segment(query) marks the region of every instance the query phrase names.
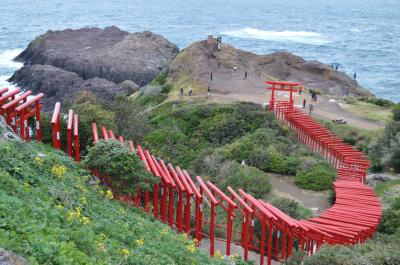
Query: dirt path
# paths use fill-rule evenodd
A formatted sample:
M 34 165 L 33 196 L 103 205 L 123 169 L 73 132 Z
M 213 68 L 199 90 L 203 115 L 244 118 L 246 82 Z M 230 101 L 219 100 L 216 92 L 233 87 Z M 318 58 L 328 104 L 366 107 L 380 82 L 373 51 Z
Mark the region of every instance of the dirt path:
M 267 76 L 263 75 L 259 76 L 251 74 L 248 75 L 247 79 L 244 78 L 244 73 L 239 71 L 235 73 L 231 71 L 227 70 L 213 73 L 213 80 L 211 81 L 208 76 L 205 76 L 200 79 L 206 84 L 209 85 L 214 95 L 228 99 L 253 102 L 263 104 L 269 101 L 270 95 L 271 92 L 265 89 L 266 86 L 263 80 L 271 79 Z M 324 96 L 319 96 L 318 101 L 314 103 L 314 110 L 313 115 L 317 116 L 317 117 L 330 120 L 335 119 L 345 119 L 349 125 L 368 130 L 377 130 L 383 128 L 383 125 L 372 121 L 366 120 L 342 108 L 340 103 L 332 97 Z M 305 93 L 300 94 L 294 92 L 294 105 L 301 107 L 304 98 L 307 102 L 307 105 L 311 101 L 310 95 Z M 289 93 L 285 92 L 278 92 L 276 96 L 279 99 L 289 99 Z
M 271 177 L 272 193 L 282 196 L 291 198 L 301 203 L 306 207 L 311 209 L 314 213 L 318 215 L 323 212 L 330 207 L 330 206 L 327 200 L 328 196 L 328 191 L 319 192 L 302 189 L 296 186 L 293 181 L 291 177 L 275 174 L 269 174 Z

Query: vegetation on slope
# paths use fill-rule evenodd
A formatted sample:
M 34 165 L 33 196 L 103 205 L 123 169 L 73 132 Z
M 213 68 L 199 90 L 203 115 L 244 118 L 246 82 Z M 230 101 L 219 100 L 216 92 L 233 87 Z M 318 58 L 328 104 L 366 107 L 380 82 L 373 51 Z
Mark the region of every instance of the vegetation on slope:
M 223 260 L 210 258 L 199 250 L 183 235 L 178 235 L 167 226 L 155 220 L 149 215 L 139 210 L 114 201 L 110 192 L 105 190 L 95 182 L 89 173 L 63 154 L 46 145 L 15 142 L 0 144 L 0 247 L 14 252 L 26 258 L 30 264 L 179 264 L 225 264 Z

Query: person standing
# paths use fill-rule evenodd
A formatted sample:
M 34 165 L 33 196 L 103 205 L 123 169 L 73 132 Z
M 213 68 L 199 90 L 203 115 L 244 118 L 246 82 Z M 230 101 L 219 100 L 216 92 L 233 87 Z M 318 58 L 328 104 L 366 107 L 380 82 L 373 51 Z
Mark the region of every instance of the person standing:
M 303 109 L 305 109 L 306 105 L 306 99 L 303 99 Z
M 244 79 L 247 79 L 247 76 L 248 74 L 246 70 L 244 74 Z
M 207 93 L 209 97 L 211 93 L 211 91 L 210 86 L 208 86 L 208 88 Z
M 355 80 L 357 76 L 356 72 L 355 71 L 353 77 Z
M 309 115 L 310 117 L 314 108 L 313 104 L 309 104 Z
M 213 73 L 211 72 L 210 76 L 210 80 L 213 81 Z
M 190 85 L 189 90 L 189 96 L 192 96 L 192 87 Z

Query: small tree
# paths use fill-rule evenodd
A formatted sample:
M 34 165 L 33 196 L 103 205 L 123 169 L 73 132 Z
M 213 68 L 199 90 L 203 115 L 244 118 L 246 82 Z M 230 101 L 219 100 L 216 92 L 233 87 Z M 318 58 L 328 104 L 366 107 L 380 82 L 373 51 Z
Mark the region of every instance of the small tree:
M 90 148 L 85 160 L 86 165 L 91 169 L 95 169 L 103 176 L 107 176 L 110 178 L 112 187 L 115 193 L 121 195 L 132 194 L 139 188 L 143 190 L 151 190 L 153 184 L 158 183 L 159 179 L 155 177 L 150 173 L 146 171 L 144 164 L 136 154 L 131 153 L 129 149 L 118 141 L 112 140 L 110 141 L 100 141 L 94 146 Z
M 394 105 L 392 110 L 393 118 L 394 121 L 400 121 L 400 103 L 398 103 Z

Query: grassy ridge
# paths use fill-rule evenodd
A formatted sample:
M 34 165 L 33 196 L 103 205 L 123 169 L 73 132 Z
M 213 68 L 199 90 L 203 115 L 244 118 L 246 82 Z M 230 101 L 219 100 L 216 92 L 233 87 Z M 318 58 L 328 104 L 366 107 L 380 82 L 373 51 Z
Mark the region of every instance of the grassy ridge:
M 26 258 L 30 264 L 182 264 L 225 264 L 225 260 L 212 258 L 200 251 L 183 235 L 178 235 L 167 226 L 157 221 L 140 210 L 129 207 L 113 200 L 111 194 L 100 187 L 84 169 L 61 153 L 46 145 L 15 142 L 8 142 L 0 146 L 0 247 L 14 252 Z

